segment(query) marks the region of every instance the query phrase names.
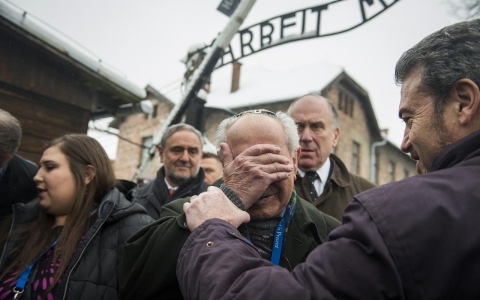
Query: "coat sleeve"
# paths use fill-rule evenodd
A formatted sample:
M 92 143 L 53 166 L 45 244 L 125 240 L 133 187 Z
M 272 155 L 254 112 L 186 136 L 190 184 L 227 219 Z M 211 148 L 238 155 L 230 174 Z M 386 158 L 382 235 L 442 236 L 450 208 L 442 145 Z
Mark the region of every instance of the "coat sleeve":
M 225 221 L 214 219 L 205 222 L 192 233 L 184 245 L 177 264 L 177 275 L 183 295 L 187 299 L 316 299 L 403 299 L 403 291 L 400 276 L 381 235 L 369 215 L 360 202 L 355 200 L 345 209 L 344 224 L 332 232 L 327 242 L 317 247 L 308 257 L 305 263 L 300 264 L 290 273 L 286 269 L 272 265 L 269 261 L 262 260 L 253 248 L 238 232 L 235 228 Z
M 146 299 L 171 298 L 171 296 L 180 294 L 175 271 L 177 258 L 184 243 L 190 233 L 188 228 L 184 227 L 185 219 L 185 215 L 165 205 L 162 209 L 162 218 L 139 231 L 125 242 L 125 250 L 120 281 L 120 295 L 121 299 Z

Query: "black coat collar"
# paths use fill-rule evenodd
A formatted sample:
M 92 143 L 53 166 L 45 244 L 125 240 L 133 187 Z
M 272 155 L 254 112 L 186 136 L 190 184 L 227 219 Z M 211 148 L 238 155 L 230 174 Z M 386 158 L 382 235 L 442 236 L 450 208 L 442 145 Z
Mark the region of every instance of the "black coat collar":
M 449 168 L 465 160 L 475 157 L 480 156 L 480 130 L 478 130 L 452 144 L 442 151 L 433 161 L 431 171 L 435 171 L 444 169 Z

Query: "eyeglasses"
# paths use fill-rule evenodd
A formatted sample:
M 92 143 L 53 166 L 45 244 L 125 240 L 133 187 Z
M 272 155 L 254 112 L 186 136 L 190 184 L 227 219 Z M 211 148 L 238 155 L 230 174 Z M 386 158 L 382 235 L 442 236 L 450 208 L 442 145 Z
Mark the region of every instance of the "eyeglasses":
M 265 109 L 257 109 L 253 110 L 250 110 L 242 112 L 231 117 L 237 119 L 245 115 L 252 114 L 262 114 L 271 116 L 275 117 L 277 115 L 273 112 Z

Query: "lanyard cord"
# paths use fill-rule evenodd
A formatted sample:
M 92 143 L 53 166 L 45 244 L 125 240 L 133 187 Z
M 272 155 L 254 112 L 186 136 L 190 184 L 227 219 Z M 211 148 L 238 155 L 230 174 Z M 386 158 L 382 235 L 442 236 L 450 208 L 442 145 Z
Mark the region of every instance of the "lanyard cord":
M 13 289 L 14 294 L 15 292 L 14 299 L 16 299 L 17 298 L 19 294 L 23 293 L 24 291 L 25 286 L 30 274 L 32 269 L 35 264 L 42 256 L 56 245 L 60 238 L 60 235 L 52 244 L 52 245 L 45 250 L 38 256 L 24 269 L 19 278 L 16 285 Z
M 292 197 L 286 208 L 283 216 L 281 220 L 277 226 L 274 235 L 274 239 L 272 248 L 272 252 L 270 261 L 274 264 L 278 266 L 280 262 L 280 259 L 283 246 L 283 243 L 286 238 L 286 232 L 287 234 L 290 222 L 293 217 L 296 207 L 296 194 L 292 194 Z M 247 239 L 252 242 L 249 236 L 247 230 Z

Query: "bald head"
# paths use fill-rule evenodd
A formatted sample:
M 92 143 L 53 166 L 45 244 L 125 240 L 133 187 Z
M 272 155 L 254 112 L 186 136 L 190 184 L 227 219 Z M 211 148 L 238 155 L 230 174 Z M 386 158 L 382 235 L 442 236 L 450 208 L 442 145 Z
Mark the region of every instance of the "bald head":
M 328 105 L 328 108 L 330 112 L 331 123 L 333 128 L 337 128 L 339 127 L 339 123 L 338 114 L 335 107 L 331 101 L 324 97 L 316 94 L 307 94 L 305 95 L 300 97 L 293 101 L 287 111 L 287 115 L 291 116 L 291 112 L 294 106 L 299 105 L 303 108 L 309 106 L 306 106 L 311 104 L 315 105 L 317 103 L 324 103 Z
M 219 125 L 217 129 L 216 136 L 216 148 L 219 149 L 221 143 L 227 143 L 227 138 L 226 134 L 228 129 L 235 123 L 239 120 L 246 116 L 250 114 L 258 115 L 262 115 L 265 117 L 271 118 L 275 120 L 281 124 L 283 128 L 283 134 L 286 140 L 287 146 L 291 155 L 294 156 L 296 152 L 299 147 L 299 141 L 298 137 L 297 130 L 295 123 L 288 115 L 280 111 L 276 113 L 271 112 L 263 109 L 246 111 L 245 111 L 235 116 L 226 119 L 222 121 Z M 259 128 L 258 127 L 252 133 L 256 133 Z
M 230 145 L 233 151 L 234 158 L 249 147 L 258 144 L 264 144 L 268 140 L 270 144 L 273 144 L 285 149 L 287 153 L 289 152 L 281 122 L 272 117 L 259 114 L 249 114 L 240 118 L 227 129 L 226 136 L 226 143 Z
M 305 172 L 310 171 L 315 171 L 322 167 L 327 160 L 333 148 L 337 145 L 339 136 L 338 119 L 337 113 L 332 103 L 325 98 L 318 95 L 309 94 L 299 98 L 293 102 L 287 112 L 297 125 L 298 133 L 300 140 L 301 152 L 298 165 L 301 170 Z

